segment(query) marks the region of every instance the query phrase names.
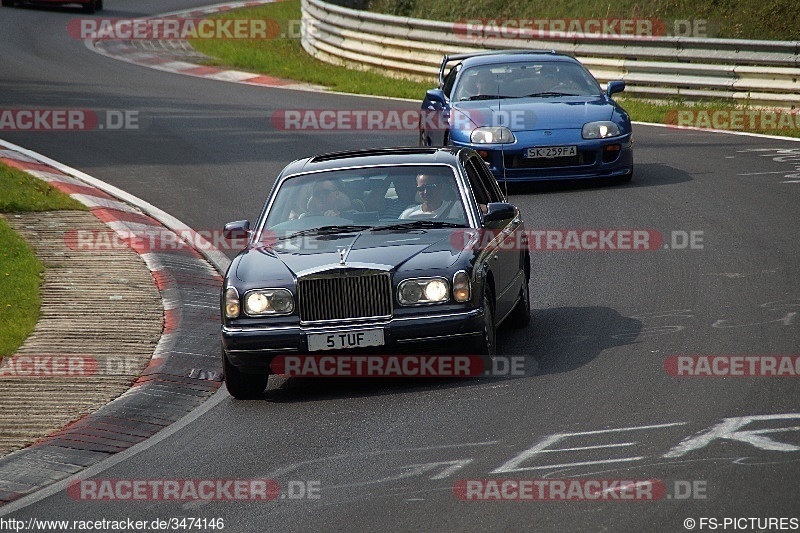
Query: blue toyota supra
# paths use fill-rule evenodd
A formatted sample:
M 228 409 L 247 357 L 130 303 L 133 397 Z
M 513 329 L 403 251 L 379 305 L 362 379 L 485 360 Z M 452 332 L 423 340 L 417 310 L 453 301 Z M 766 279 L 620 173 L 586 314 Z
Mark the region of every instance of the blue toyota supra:
M 611 97 L 625 89 L 625 81 L 609 81 L 605 92 L 590 72 L 575 58 L 552 51 L 494 51 L 445 56 L 440 67 L 440 87 L 427 91 L 421 110 L 419 141 L 420 146 L 460 146 L 475 149 L 485 161 L 496 179 L 510 182 L 596 178 L 607 178 L 621 182 L 630 181 L 633 175 L 632 130 L 629 114 Z

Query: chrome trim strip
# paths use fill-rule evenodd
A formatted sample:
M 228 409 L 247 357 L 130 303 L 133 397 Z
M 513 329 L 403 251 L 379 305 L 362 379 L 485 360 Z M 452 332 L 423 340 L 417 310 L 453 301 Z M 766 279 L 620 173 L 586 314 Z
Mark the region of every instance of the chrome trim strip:
M 419 338 L 403 339 L 399 339 L 395 341 L 398 344 L 403 344 L 421 342 L 426 342 L 440 340 L 445 339 L 462 338 L 466 337 L 479 336 L 483 334 L 480 332 L 473 332 L 469 333 L 463 333 L 447 335 Z
M 250 332 L 285 331 L 289 330 L 296 331 L 297 334 L 306 333 L 326 333 L 334 330 L 349 331 L 357 329 L 384 328 L 391 325 L 396 322 L 404 322 L 444 318 L 472 318 L 482 315 L 481 309 L 475 309 L 470 311 L 406 317 L 395 317 L 388 321 L 380 322 L 366 322 L 342 324 L 340 320 L 338 325 L 324 326 L 324 325 L 305 327 L 305 325 L 274 327 L 265 327 L 232 328 L 223 326 L 221 330 L 225 333 L 246 333 Z
M 247 350 L 243 349 L 225 350 L 228 353 L 255 353 L 253 352 L 262 353 L 274 353 L 295 352 L 299 352 L 298 348 L 292 347 L 287 348 L 271 348 L 255 349 L 251 349 Z

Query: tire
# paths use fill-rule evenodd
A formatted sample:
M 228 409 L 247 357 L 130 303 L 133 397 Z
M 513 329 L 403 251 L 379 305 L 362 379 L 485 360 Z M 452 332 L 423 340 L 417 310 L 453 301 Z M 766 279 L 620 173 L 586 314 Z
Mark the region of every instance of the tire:
M 103 0 L 96 0 L 95 5 L 96 12 L 97 11 L 102 11 L 104 6 L 103 5 Z
M 223 360 L 223 370 L 224 378 L 228 392 L 236 399 L 241 400 L 251 399 L 260 396 L 264 391 L 268 383 L 269 374 L 247 374 L 243 373 L 231 363 L 223 352 L 222 356 Z
M 12 0 L 2 0 L 1 4 L 5 7 L 13 7 L 15 4 L 16 3 Z
M 483 302 L 484 314 L 483 334 L 479 346 L 479 353 L 486 360 L 491 361 L 496 355 L 496 327 L 494 315 L 494 307 L 492 298 L 489 290 L 484 290 Z
M 528 326 L 531 320 L 530 305 L 530 297 L 529 280 L 526 279 L 524 286 L 521 290 L 520 293 L 521 298 L 515 306 L 508 318 L 509 324 L 517 328 L 522 328 Z
M 91 1 L 83 6 L 82 11 L 85 13 L 91 14 L 95 13 L 95 5 L 96 0 L 91 0 Z

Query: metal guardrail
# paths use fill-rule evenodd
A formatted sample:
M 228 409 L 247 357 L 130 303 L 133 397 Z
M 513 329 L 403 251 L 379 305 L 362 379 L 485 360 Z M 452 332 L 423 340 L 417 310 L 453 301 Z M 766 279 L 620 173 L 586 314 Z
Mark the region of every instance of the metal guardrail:
M 601 36 L 552 40 L 509 38 L 468 38 L 454 23 L 401 17 L 356 10 L 316 0 L 302 0 L 303 34 L 302 45 L 308 53 L 326 62 L 364 69 L 374 69 L 390 75 L 435 82 L 443 55 L 494 49 L 551 49 L 574 56 L 586 65 L 601 83 L 617 79 L 626 80 L 627 93 L 660 99 L 677 97 L 692 100 L 715 98 L 735 100 L 761 106 L 800 107 L 800 41 L 766 41 L 677 37 L 628 38 Z

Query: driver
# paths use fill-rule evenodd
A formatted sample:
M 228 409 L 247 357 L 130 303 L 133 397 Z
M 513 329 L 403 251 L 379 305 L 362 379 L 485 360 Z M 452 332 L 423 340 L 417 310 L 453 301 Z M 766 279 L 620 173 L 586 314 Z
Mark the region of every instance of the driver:
M 486 70 L 478 70 L 476 73 L 469 73 L 470 77 L 466 78 L 461 93 L 460 100 L 464 100 L 483 95 L 490 96 L 498 92 L 493 81 L 494 77 L 490 71 Z
M 312 195 L 309 199 L 307 206 L 309 210 L 298 218 L 303 218 L 304 216 L 321 215 L 331 217 L 338 217 L 340 214 L 340 208 L 342 195 L 337 184 L 334 180 L 322 180 L 314 184 Z

